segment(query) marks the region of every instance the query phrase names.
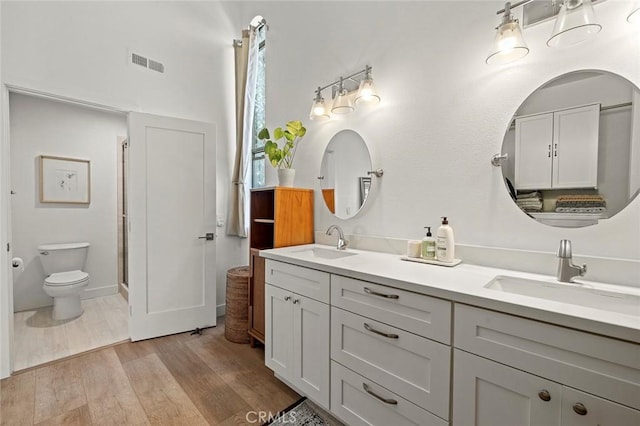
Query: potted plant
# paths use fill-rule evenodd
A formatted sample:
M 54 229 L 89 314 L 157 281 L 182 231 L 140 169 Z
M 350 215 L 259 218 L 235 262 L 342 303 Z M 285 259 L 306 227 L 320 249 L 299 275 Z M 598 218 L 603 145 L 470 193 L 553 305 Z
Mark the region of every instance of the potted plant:
M 295 169 L 292 168 L 293 162 L 299 141 L 306 134 L 306 130 L 301 121 L 288 121 L 284 129 L 279 127 L 273 131 L 273 139 L 267 128 L 263 128 L 258 134 L 258 139 L 265 141 L 265 154 L 268 158 L 272 166 L 278 170 L 278 176 L 279 186 L 283 186 L 292 187 L 295 175 Z M 281 140 L 285 141 L 281 149 L 277 143 Z

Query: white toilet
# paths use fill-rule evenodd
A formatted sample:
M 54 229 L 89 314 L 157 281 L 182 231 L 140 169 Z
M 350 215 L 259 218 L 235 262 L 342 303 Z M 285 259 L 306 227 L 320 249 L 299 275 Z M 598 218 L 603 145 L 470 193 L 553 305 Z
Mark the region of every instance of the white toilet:
M 80 316 L 83 312 L 81 304 L 80 295 L 89 283 L 89 274 L 82 271 L 85 263 L 90 244 L 86 242 L 77 242 L 79 243 L 47 244 L 38 246 L 39 254 L 44 271 L 47 276 L 44 282 L 43 288 L 46 294 L 54 298 L 53 320 L 66 320 Z

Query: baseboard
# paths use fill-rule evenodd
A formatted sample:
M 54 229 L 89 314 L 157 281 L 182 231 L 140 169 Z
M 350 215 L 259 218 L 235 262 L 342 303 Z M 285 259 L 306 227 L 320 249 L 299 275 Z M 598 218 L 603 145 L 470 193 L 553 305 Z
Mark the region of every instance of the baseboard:
M 86 289 L 81 295 L 81 299 L 87 299 L 104 296 L 113 295 L 118 293 L 118 285 L 112 285 L 106 286 Z
M 226 304 L 216 305 L 216 315 L 217 317 L 224 316 L 226 312 Z

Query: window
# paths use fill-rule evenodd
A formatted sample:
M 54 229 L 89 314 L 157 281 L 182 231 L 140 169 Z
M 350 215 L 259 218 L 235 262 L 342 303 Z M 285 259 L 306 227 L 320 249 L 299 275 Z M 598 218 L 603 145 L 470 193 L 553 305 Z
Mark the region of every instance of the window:
M 264 142 L 258 139 L 257 135 L 261 129 L 265 127 L 266 123 L 265 116 L 266 96 L 265 59 L 265 48 L 266 44 L 265 35 L 267 30 L 264 24 L 258 31 L 259 52 L 258 53 L 258 72 L 256 84 L 256 95 L 254 113 L 254 125 L 252 139 L 252 188 L 259 188 L 265 186 L 265 161 Z

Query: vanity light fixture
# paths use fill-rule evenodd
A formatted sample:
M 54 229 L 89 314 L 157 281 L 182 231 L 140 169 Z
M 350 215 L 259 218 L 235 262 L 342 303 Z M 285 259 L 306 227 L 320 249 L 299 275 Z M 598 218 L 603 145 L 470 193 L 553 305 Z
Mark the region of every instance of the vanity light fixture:
M 505 3 L 504 13 L 501 24 L 496 28 L 497 32 L 489 54 L 486 60 L 486 64 L 503 64 L 517 60 L 527 55 L 529 50 L 525 42 L 517 19 L 514 19 L 511 13 L 511 2 Z M 516 3 L 517 6 L 526 2 Z
M 341 76 L 339 83 L 337 94 L 334 100 L 331 112 L 335 114 L 346 114 L 354 111 L 355 109 L 351 98 L 347 90 L 344 86 L 344 82 Z
M 309 116 L 311 120 L 325 120 L 330 118 L 328 108 L 322 96 L 322 91 L 331 87 L 333 102 L 331 108 L 331 113 L 340 115 L 347 114 L 355 110 L 354 102 L 359 105 L 362 104 L 376 104 L 380 102 L 380 97 L 377 92 L 371 73 L 372 67 L 368 65 L 364 69 L 345 77 L 341 77 L 337 80 L 324 86 L 320 86 L 316 89 L 311 111 Z M 351 90 L 346 85 L 351 85 Z
M 367 65 L 365 69 L 365 78 L 360 82 L 357 94 L 355 100 L 355 104 L 361 103 L 376 104 L 380 102 L 380 98 L 377 92 L 375 87 L 374 82 L 371 76 L 371 67 Z
M 603 28 L 596 20 L 591 0 L 564 0 L 554 26 L 552 35 L 547 42 L 547 45 L 551 47 L 560 47 L 573 45 L 589 39 Z
M 599 32 L 603 26 L 597 22 L 593 7 L 592 0 L 557 0 L 560 7 L 554 26 L 553 31 L 547 42 L 548 47 L 557 47 L 574 45 L 590 38 Z M 497 32 L 489 54 L 486 60 L 486 64 L 504 64 L 521 58 L 527 55 L 529 50 L 525 42 L 517 19 L 512 18 L 511 10 L 529 3 L 534 0 L 523 0 L 516 3 L 507 2 L 504 9 L 497 11 L 497 15 L 503 15 L 501 24 L 496 28 Z M 627 18 L 628 22 L 640 22 L 640 0 L 636 0 L 636 4 Z
M 330 118 L 330 116 L 327 110 L 324 99 L 321 94 L 321 89 L 319 86 L 316 92 L 316 96 L 314 99 L 310 114 L 309 116 L 311 120 L 316 120 L 320 121 L 322 120 L 326 120 Z

